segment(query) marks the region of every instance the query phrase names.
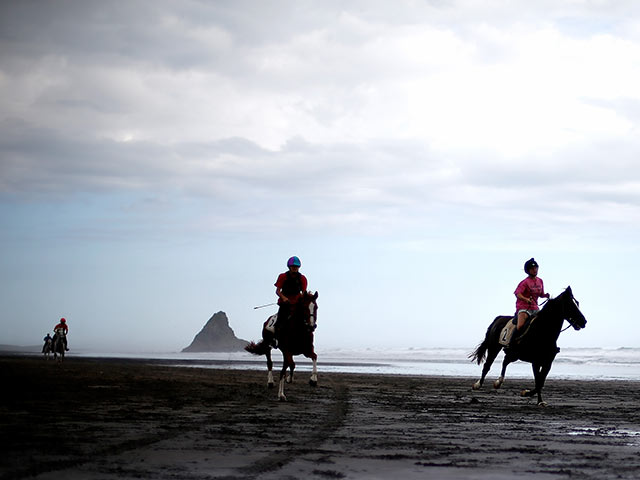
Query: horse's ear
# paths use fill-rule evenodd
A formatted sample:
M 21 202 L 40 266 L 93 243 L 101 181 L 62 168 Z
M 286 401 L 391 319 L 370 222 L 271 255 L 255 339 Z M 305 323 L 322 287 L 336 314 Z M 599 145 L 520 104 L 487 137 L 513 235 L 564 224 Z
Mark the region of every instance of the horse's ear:
M 572 291 L 570 286 L 569 285 L 566 289 L 567 292 L 571 295 L 572 295 Z
M 314 299 L 317 299 L 318 297 L 318 292 L 316 291 L 314 295 Z

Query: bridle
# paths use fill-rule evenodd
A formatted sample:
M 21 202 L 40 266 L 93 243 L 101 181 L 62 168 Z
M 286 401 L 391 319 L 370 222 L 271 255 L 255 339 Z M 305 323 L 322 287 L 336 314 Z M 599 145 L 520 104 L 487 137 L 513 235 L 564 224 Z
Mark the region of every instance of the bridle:
M 562 310 L 563 321 L 567 320 L 568 324 L 567 327 L 560 329 L 560 334 L 571 327 L 576 328 L 576 324 L 573 322 L 571 317 L 565 318 L 565 311 L 566 309 L 564 301 L 563 302 L 561 306 Z M 575 303 L 575 305 L 579 310 L 579 301 L 572 296 L 571 297 L 571 301 Z M 580 327 L 578 328 L 582 328 L 584 327 Z

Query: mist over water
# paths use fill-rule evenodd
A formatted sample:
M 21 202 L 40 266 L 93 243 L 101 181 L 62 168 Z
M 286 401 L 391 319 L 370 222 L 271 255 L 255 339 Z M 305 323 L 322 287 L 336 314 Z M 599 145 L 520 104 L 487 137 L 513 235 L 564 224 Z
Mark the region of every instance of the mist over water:
M 367 374 L 456 376 L 461 377 L 479 377 L 482 367 L 468 360 L 469 350 L 455 348 L 392 348 L 386 349 L 337 349 L 317 350 L 319 374 L 333 372 Z M 640 381 L 640 348 L 562 348 L 555 360 L 549 375 L 553 378 L 595 380 L 627 380 Z M 255 356 L 245 352 L 217 353 L 184 353 L 174 352 L 146 354 L 99 352 L 78 354 L 84 356 L 170 360 L 175 360 L 177 366 L 236 369 L 266 369 L 265 356 Z M 513 378 L 530 378 L 532 374 L 531 365 L 520 361 L 508 365 L 507 376 Z M 310 371 L 312 361 L 298 355 L 295 359 L 297 371 Z M 498 377 L 504 356 L 501 352 L 492 367 L 488 378 Z M 279 351 L 273 350 L 272 355 L 276 370 L 280 368 L 282 358 Z

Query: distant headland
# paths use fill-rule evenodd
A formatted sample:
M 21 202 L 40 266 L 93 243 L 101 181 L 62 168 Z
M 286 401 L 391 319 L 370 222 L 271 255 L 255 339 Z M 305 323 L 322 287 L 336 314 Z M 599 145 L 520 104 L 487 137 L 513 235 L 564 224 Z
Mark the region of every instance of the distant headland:
M 226 313 L 221 311 L 214 314 L 196 336 L 190 345 L 182 350 L 182 352 L 225 352 L 242 351 L 249 341 L 237 338 L 229 323 Z

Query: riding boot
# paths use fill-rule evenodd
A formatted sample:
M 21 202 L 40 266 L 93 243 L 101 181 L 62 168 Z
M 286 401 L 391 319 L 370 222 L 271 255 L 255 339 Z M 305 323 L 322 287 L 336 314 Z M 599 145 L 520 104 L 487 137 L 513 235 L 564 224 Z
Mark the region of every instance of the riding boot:
M 513 332 L 508 345 L 504 347 L 505 349 L 506 350 L 514 348 L 517 344 L 517 339 L 521 333 L 522 329 L 518 329 L 517 326 Z

